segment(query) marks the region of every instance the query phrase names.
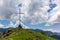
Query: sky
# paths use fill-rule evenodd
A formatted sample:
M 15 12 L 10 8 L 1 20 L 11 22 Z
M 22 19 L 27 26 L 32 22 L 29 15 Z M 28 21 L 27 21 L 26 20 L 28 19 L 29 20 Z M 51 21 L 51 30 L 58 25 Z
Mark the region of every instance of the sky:
M 21 23 L 21 25 L 23 26 L 23 28 L 26 28 L 27 29 L 28 28 L 28 29 L 42 29 L 42 30 L 48 30 L 48 31 L 52 31 L 52 32 L 60 32 L 60 1 L 59 0 L 0 0 L 0 28 L 9 28 L 9 27 L 12 27 L 15 28 L 15 27 L 18 27 L 19 23 Z M 23 14 L 19 14 L 19 12 L 23 13 Z M 19 20 L 19 19 L 21 19 Z M 20 21 L 20 20 L 22 20 Z M 19 10 L 20 10 L 20 11 Z

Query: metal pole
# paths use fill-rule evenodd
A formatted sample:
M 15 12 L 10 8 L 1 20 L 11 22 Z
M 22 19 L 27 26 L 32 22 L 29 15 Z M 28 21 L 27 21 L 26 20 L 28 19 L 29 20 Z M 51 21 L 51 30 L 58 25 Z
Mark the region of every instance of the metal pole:
M 21 14 L 23 14 L 25 13 L 22 13 L 20 7 L 19 9 L 19 22 L 20 20 L 19 24 L 21 25 Z

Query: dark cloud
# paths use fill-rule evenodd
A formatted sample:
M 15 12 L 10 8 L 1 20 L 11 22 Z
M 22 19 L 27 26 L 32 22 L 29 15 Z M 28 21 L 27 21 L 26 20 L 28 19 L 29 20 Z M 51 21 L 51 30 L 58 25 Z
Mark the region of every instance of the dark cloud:
M 4 6 L 0 7 L 0 19 L 10 19 L 13 14 L 17 13 L 17 9 L 18 10 L 16 6 L 16 4 L 17 6 L 16 1 L 12 0 L 3 0 L 3 5 Z

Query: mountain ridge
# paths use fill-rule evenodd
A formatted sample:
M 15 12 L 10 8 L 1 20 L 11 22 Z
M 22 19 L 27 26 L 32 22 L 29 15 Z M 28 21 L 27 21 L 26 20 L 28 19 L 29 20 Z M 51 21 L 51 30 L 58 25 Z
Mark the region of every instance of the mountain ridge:
M 9 31 L 7 31 L 3 32 L 3 34 L 1 38 L 0 39 L 1 40 L 55 40 L 55 39 L 42 34 L 32 30 L 28 29 L 24 29 L 20 27 L 16 28 L 9 29 Z

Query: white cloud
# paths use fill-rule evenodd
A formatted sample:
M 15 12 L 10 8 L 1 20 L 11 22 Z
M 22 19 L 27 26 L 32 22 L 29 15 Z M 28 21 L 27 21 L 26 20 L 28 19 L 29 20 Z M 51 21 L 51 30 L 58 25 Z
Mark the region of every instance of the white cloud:
M 0 7 L 4 4 L 3 1 L 4 0 L 0 0 Z
M 3 28 L 5 26 L 2 24 L 0 24 L 0 28 Z
M 11 21 L 10 24 L 4 28 L 11 28 L 9 27 L 13 28 L 17 28 L 16 27 Z
M 20 23 L 19 19 L 18 21 L 17 19 L 15 24 L 13 24 L 13 21 L 10 21 L 10 24 L 4 28 L 11 28 L 9 27 L 14 28 L 18 27 L 18 26 Z
M 21 24 L 22 28 L 26 29 L 30 29 L 31 28 L 27 26 L 22 23 Z
M 55 0 L 51 3 L 56 3 L 58 5 L 51 11 L 52 12 L 48 14 L 47 10 L 49 9 L 48 4 L 49 6 L 49 1 L 47 0 L 43 1 L 45 0 L 36 0 L 38 1 L 34 0 L 30 0 L 33 1 L 26 7 L 28 7 L 27 10 L 29 11 L 25 11 L 25 13 L 23 17 L 23 19 L 24 19 L 29 22 L 33 24 L 38 24 L 39 23 L 46 22 L 48 23 L 44 26 L 48 26 L 56 24 L 54 23 L 59 23 L 60 25 L 60 1 L 59 0 Z
M 17 13 L 17 9 L 16 5 L 18 4 L 14 4 L 18 1 L 8 0 L 2 0 L 4 2 L 0 4 L 3 6 L 1 7 L 0 8 L 0 17 L 1 21 L 3 19 L 10 19 L 12 17 L 10 16 L 14 14 Z M 1 0 L 0 0 L 0 1 L 1 1 Z
M 4 28 L 11 28 L 9 27 L 14 28 L 18 27 L 19 24 L 21 24 L 22 28 L 26 29 L 30 29 L 30 28 L 22 23 L 20 23 L 19 19 L 18 21 L 17 19 L 16 24 L 13 24 L 11 21 L 9 25 Z
M 50 17 L 50 19 L 48 19 L 46 26 L 54 25 L 55 23 L 59 23 L 60 25 L 60 1 L 59 0 L 55 0 L 54 4 L 55 2 L 57 5 L 52 11 L 49 15 Z
M 33 24 L 42 23 L 42 22 L 46 22 L 48 18 L 47 10 L 50 8 L 48 7 L 48 1 L 44 1 L 44 0 L 38 0 L 36 1 L 36 0 L 30 0 L 30 1 L 27 1 L 27 0 L 23 1 L 21 0 L 22 3 L 23 4 L 23 7 L 21 8 L 22 10 L 20 11 L 25 14 L 24 15 L 21 15 L 21 19 L 22 21 L 26 21 Z M 16 20 L 19 20 L 19 17 L 18 14 L 15 14 L 15 11 L 16 11 L 16 7 L 13 6 L 16 6 L 16 4 L 14 5 L 15 2 L 15 0 L 14 0 L 14 2 L 12 1 L 13 3 L 12 3 L 13 5 L 12 5 L 13 9 L 10 8 L 9 10 L 14 10 L 14 11 L 12 12 L 12 14 L 9 12 L 8 16 L 7 16 L 8 18 L 5 17 L 6 15 L 4 15 L 4 18 L 6 18 L 6 19 L 10 19 L 11 21 L 16 21 L 15 27 L 16 25 L 20 24 L 18 23 L 19 21 Z M 11 24 L 9 26 L 11 26 Z M 11 4 L 9 5 L 10 6 Z M 17 13 L 18 13 L 18 10 Z M 36 4 L 38 4 L 36 5 Z M 34 7 L 34 6 L 36 6 Z M 15 10 L 14 9 L 15 9 Z M 1 16 L 2 17 L 2 16 Z M 9 16 L 9 17 L 8 16 Z M 27 27 L 26 27 L 27 28 Z
M 47 10 L 49 9 L 48 4 L 49 4 L 48 1 L 44 0 L 46 1 L 42 0 L 36 0 L 38 1 L 34 0 L 31 0 L 31 2 L 28 6 L 28 8 L 25 14 L 24 15 L 24 19 L 29 22 L 33 24 L 41 23 L 42 22 L 46 22 L 48 18 Z M 26 15 L 27 13 L 27 17 Z
M 48 31 L 60 33 L 60 30 L 50 29 L 44 29 L 44 31 Z
M 60 9 L 59 11 L 60 7 L 60 5 L 57 0 L 57 2 L 55 1 L 53 2 L 58 4 L 59 5 L 55 8 L 54 8 L 52 12 L 50 13 L 52 14 L 48 14 L 47 10 L 49 9 L 48 5 L 49 7 L 49 0 L 36 0 L 38 1 L 34 0 L 4 0 L 2 1 L 0 0 L 1 1 L 0 6 L 2 5 L 2 7 L 0 7 L 0 18 L 1 20 L 5 19 L 9 19 L 11 22 L 9 25 L 10 26 L 14 25 L 13 26 L 15 25 L 12 23 L 12 21 L 16 21 L 15 27 L 16 26 L 18 25 L 20 21 L 19 20 L 18 22 L 19 18 L 18 14 L 14 14 L 17 13 L 18 13 L 18 6 L 16 6 L 20 3 L 22 3 L 23 8 L 22 6 L 21 11 L 21 12 L 25 14 L 20 16 L 22 16 L 21 20 L 24 21 L 26 21 L 33 24 L 39 24 L 37 23 L 47 22 L 46 26 L 47 25 L 52 25 L 52 24 L 60 22 L 59 20 L 60 20 L 60 11 L 59 13 Z M 50 16 L 50 19 L 47 18 Z M 59 18 L 58 17 L 59 15 Z

